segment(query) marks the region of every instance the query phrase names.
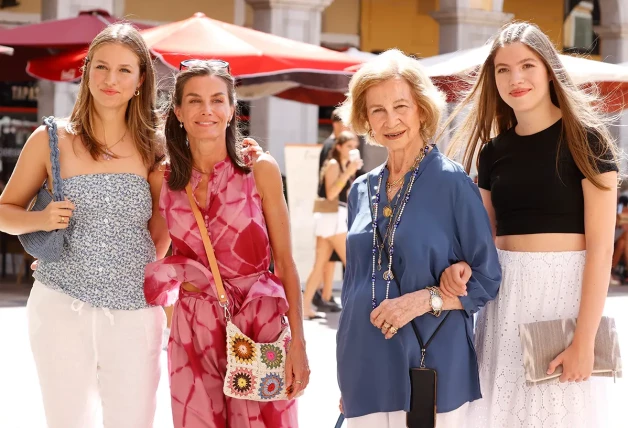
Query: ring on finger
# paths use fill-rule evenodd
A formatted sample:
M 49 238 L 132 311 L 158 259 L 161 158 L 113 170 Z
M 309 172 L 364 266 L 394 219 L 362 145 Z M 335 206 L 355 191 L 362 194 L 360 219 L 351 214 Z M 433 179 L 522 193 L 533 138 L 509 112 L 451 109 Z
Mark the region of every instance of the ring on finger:
M 303 381 L 299 380 L 295 380 L 295 383 L 299 384 L 303 384 Z
M 386 322 L 385 322 L 382 327 L 384 329 L 389 330 L 387 329 L 391 328 L 391 324 Z
M 398 330 L 396 327 L 392 326 L 391 326 L 388 331 L 392 334 L 394 335 L 395 334 L 399 331 Z
M 65 223 L 65 217 L 61 216 L 60 217 L 60 221 L 58 222 L 62 223 Z

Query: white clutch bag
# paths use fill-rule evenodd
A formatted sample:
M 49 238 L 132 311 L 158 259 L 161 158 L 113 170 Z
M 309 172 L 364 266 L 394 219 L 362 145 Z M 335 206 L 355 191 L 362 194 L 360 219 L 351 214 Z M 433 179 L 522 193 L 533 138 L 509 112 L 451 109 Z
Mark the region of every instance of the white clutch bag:
M 562 373 L 562 366 L 558 367 L 552 375 L 547 375 L 547 370 L 551 361 L 568 347 L 572 343 L 576 326 L 576 318 L 548 321 L 544 321 L 519 325 L 519 331 L 523 354 L 523 362 L 527 384 L 532 385 L 546 382 L 559 377 Z M 595 340 L 594 363 L 593 376 L 610 377 L 622 377 L 622 366 L 619 342 L 614 318 L 602 317 Z

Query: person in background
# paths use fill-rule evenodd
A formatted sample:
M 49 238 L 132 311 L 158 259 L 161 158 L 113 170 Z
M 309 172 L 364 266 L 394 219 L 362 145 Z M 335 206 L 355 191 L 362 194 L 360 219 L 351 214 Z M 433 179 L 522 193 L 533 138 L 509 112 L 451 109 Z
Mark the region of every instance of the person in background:
M 617 223 L 615 229 L 615 239 L 612 263 L 612 272 L 611 285 L 618 285 L 628 283 L 628 196 L 623 195 L 618 198 L 617 217 Z
M 357 149 L 359 143 L 356 135 L 349 131 L 343 131 L 339 135 L 323 166 L 320 175 L 318 197 L 338 201 L 338 208 L 336 212 L 323 213 L 319 212 L 314 213 L 316 241 L 316 251 L 313 269 L 308 277 L 304 294 L 304 315 L 306 319 L 320 318 L 320 315 L 313 311 L 312 304 L 314 293 L 323 276 L 324 268 L 331 252 L 335 250 L 344 265 L 346 255 L 347 211 L 346 203 L 349 189 L 355 177 L 356 173 L 362 166 L 362 160 L 359 158 L 352 160 L 350 156 L 351 151 Z M 331 298 L 331 286 L 328 295 L 323 294 L 323 301 Z
M 313 298 L 313 303 L 320 312 L 340 312 L 340 307 L 332 295 L 333 284 L 336 262 L 342 262 L 337 252 L 333 250 L 328 263 L 325 264 L 323 275 L 322 291 L 317 289 Z M 319 158 L 319 190 L 321 185 L 320 180 L 323 167 L 328 158 L 330 153 L 334 146 L 339 135 L 344 131 L 350 130 L 343 123 L 339 114 L 339 108 L 333 110 L 331 117 L 332 127 L 332 133 L 323 143 Z M 343 273 L 344 271 L 344 262 L 343 264 Z

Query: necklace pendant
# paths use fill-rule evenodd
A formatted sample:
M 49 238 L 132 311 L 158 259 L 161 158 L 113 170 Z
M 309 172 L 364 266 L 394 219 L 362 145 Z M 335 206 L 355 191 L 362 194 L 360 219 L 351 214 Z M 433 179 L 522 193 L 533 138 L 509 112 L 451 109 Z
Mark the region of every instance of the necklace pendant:
M 383 279 L 387 281 L 390 281 L 394 279 L 394 276 L 391 270 L 390 269 L 386 271 L 385 271 L 383 275 Z
M 112 153 L 108 150 L 106 150 L 102 155 L 102 159 L 106 161 L 108 161 L 112 159 Z
M 391 207 L 387 205 L 383 209 L 383 213 L 386 218 L 392 217 L 391 216 L 393 212 Z

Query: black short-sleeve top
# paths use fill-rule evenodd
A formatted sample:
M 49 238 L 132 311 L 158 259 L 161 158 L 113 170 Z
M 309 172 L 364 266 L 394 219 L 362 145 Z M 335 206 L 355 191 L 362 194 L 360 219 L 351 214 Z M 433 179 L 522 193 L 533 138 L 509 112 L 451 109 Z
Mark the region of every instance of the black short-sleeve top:
M 584 234 L 584 199 L 582 187 L 582 181 L 585 177 L 576 164 L 565 142 L 559 144 L 562 133 L 562 118 L 546 129 L 535 134 L 524 136 L 516 135 L 514 127 L 485 144 L 480 153 L 478 171 L 478 187 L 491 191 L 491 197 L 496 219 L 496 236 L 544 233 L 571 233 Z M 589 133 L 589 142 L 600 159 L 597 163 L 600 173 L 618 171 L 617 163 L 611 151 L 603 150 L 594 134 Z M 557 166 L 557 154 L 560 145 L 560 155 Z

